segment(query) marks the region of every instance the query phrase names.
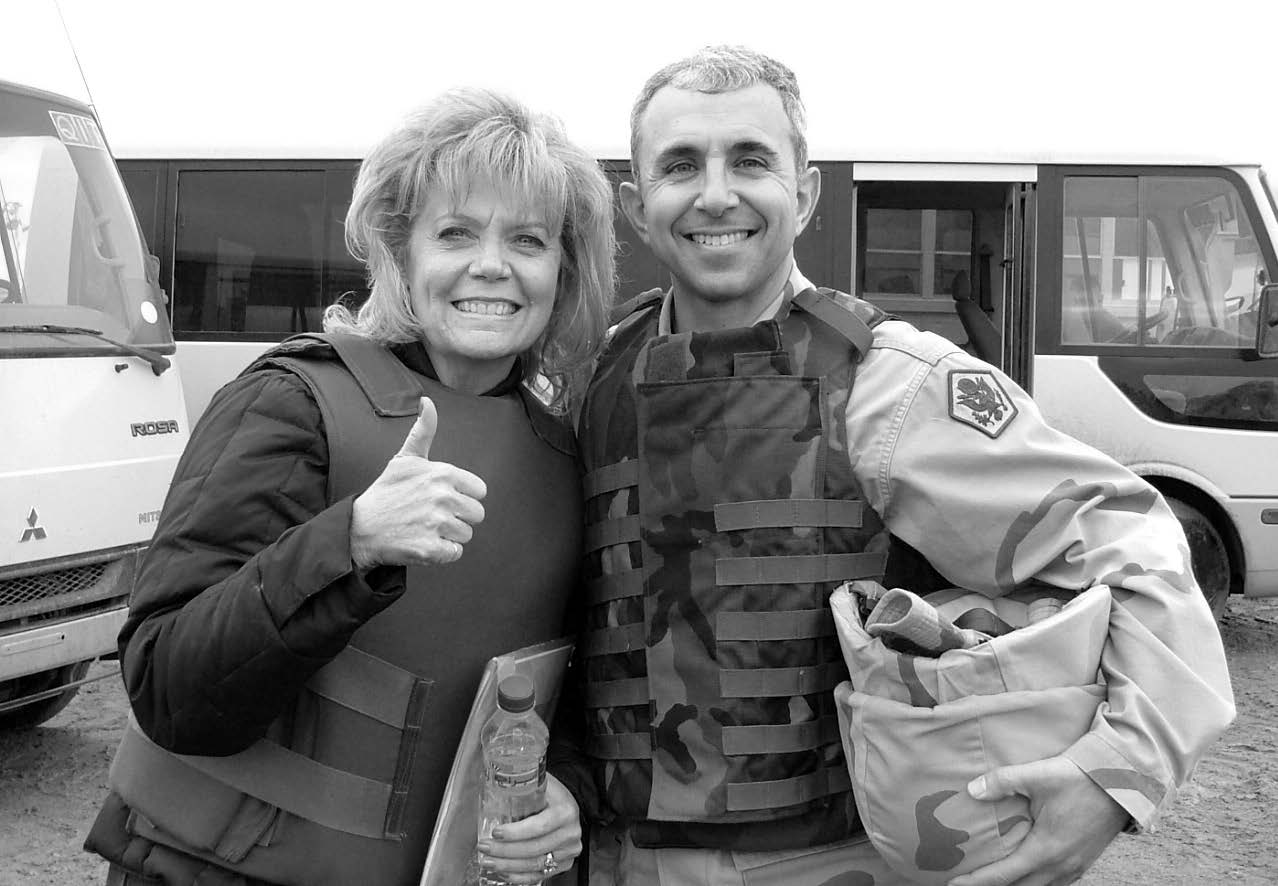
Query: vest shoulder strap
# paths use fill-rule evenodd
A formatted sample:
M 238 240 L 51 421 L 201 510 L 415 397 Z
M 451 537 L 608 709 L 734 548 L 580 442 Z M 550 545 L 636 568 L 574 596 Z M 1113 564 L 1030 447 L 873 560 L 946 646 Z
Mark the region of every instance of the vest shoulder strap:
M 281 359 L 296 358 L 304 359 L 334 354 L 353 376 L 376 414 L 386 417 L 415 416 L 419 410 L 418 400 L 425 392 L 417 375 L 410 370 L 385 346 L 371 339 L 346 333 L 304 333 L 288 339 L 253 363 L 245 372 L 267 365 L 278 365 Z M 294 370 L 298 364 L 289 362 L 289 368 Z
M 415 417 L 419 410 L 419 398 L 428 392 L 428 380 L 415 374 L 384 346 L 369 339 L 338 333 L 308 333 L 290 338 L 252 364 L 245 372 L 266 366 L 288 369 L 306 384 L 320 411 L 328 450 L 328 499 L 331 504 L 353 489 L 353 478 L 359 474 L 357 466 L 367 454 L 369 421 L 403 419 Z
M 664 291 L 659 288 L 653 288 L 616 305 L 612 309 L 610 313 L 610 324 L 615 325 L 620 324 L 628 318 L 644 309 L 660 303 L 664 297 Z
M 889 316 L 869 303 L 834 290 L 811 288 L 795 294 L 793 301 L 794 306 L 811 315 L 836 331 L 850 343 L 862 357 L 868 352 L 873 340 L 873 328 Z

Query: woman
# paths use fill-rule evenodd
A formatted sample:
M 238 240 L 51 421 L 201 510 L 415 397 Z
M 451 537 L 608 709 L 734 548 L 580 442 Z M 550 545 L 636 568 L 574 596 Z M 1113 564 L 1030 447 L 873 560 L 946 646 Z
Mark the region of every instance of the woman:
M 122 670 L 135 716 L 112 766 L 111 794 L 85 845 L 110 860 L 112 883 L 417 884 L 447 775 L 484 664 L 490 656 L 562 635 L 569 596 L 575 585 L 581 521 L 570 434 L 563 420 L 574 374 L 588 364 L 601 340 L 614 281 L 611 191 L 595 160 L 567 141 L 560 125 L 490 91 L 445 93 L 376 146 L 361 167 L 347 221 L 348 243 L 369 268 L 372 295 L 355 316 L 336 306 L 326 313 L 326 335 L 296 337 L 260 359 L 214 398 L 183 455 L 120 636 Z M 570 863 L 582 851 L 577 801 L 552 774 L 545 809 L 486 847 L 491 866 L 529 884 Z

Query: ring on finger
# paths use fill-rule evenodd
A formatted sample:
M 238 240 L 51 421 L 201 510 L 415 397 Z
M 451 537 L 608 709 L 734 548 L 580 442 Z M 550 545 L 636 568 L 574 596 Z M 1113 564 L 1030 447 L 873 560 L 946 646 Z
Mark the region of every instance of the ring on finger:
M 545 856 L 543 861 L 542 870 L 543 874 L 550 876 L 557 872 L 559 867 L 559 863 L 555 858 L 553 851 L 548 851 Z

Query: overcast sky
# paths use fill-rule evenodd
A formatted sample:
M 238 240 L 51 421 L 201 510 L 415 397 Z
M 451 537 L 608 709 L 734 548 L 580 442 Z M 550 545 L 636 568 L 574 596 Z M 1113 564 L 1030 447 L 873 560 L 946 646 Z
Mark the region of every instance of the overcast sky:
M 199 3 L 168 0 L 59 0 L 107 136 L 119 154 L 141 156 L 156 148 L 204 154 L 247 147 L 282 156 L 358 152 L 382 135 L 401 113 L 448 86 L 470 83 L 498 86 L 564 118 L 573 137 L 611 156 L 625 148 L 628 106 L 648 73 L 706 43 L 745 43 L 774 55 L 795 69 L 809 110 L 810 142 L 877 153 L 951 151 L 973 156 L 1001 150 L 1202 153 L 1259 160 L 1278 172 L 1278 3 L 1219 0 L 1195 5 L 1147 0 L 905 2 L 774 2 L 770 4 L 667 2 L 465 2 L 362 0 L 346 4 L 239 0 Z

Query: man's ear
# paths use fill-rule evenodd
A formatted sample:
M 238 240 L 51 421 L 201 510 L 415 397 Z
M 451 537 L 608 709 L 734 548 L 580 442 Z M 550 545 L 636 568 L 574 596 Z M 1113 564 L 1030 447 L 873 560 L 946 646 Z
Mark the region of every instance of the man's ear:
M 623 212 L 632 227 L 644 243 L 648 244 L 648 233 L 643 199 L 637 184 L 630 182 L 622 182 L 619 189 L 620 205 Z
M 814 166 L 810 166 L 798 175 L 796 193 L 796 236 L 804 231 L 810 220 L 814 217 L 820 194 L 820 170 Z

